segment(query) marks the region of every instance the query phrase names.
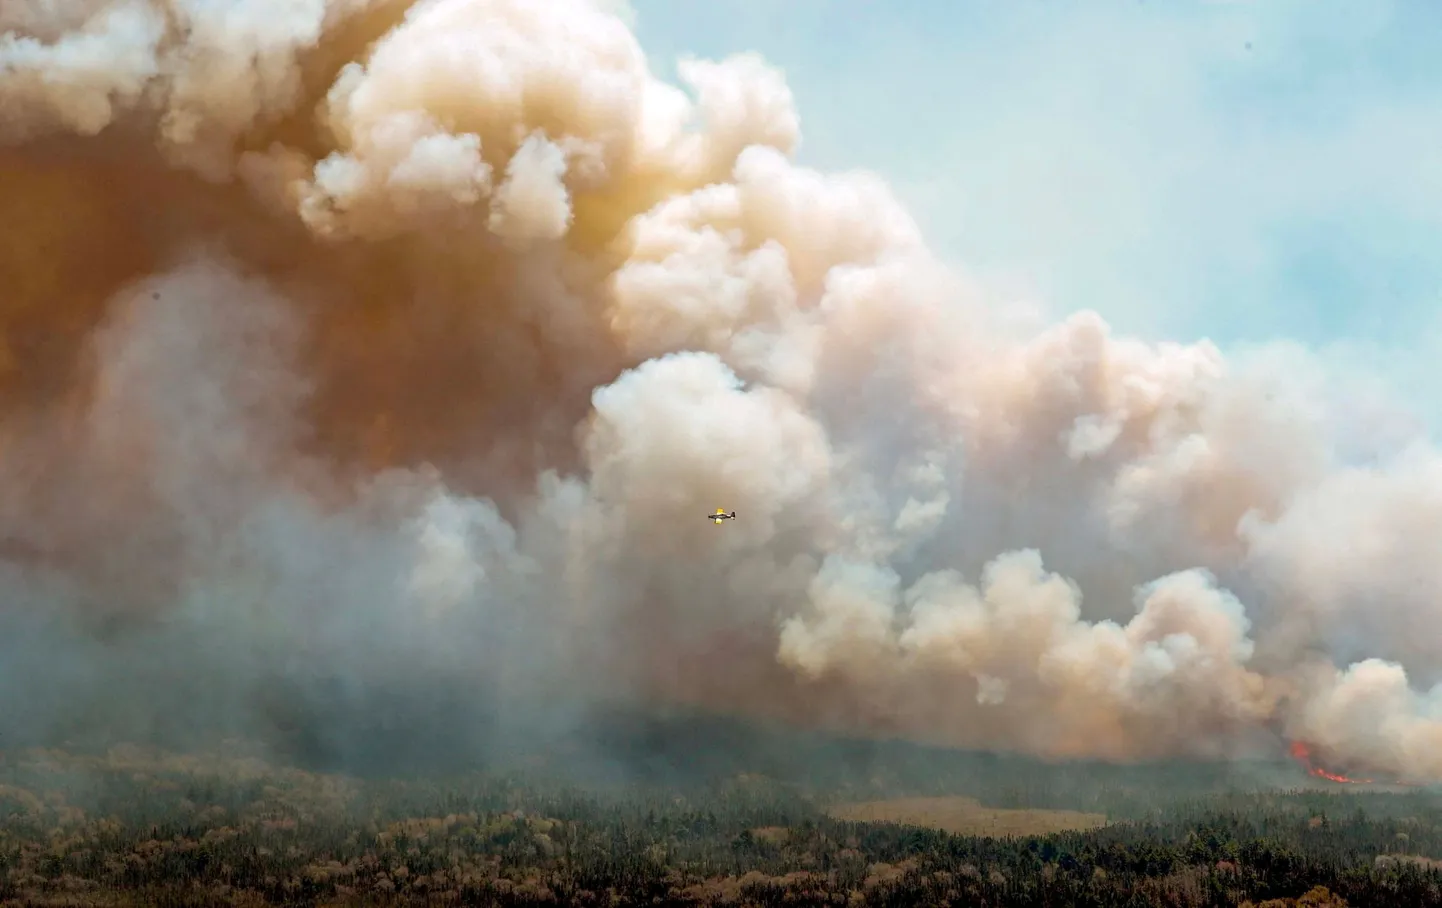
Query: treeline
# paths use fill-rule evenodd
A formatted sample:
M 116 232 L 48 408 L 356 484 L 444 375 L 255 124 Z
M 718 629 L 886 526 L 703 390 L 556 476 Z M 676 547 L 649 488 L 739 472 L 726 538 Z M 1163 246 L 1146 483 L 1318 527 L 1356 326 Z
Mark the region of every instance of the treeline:
M 750 777 L 692 786 L 639 785 L 587 791 L 519 776 L 477 775 L 433 781 L 367 781 L 259 766 L 253 762 L 148 761 L 132 755 L 76 760 L 49 753 L 40 759 L 0 766 L 0 898 L 14 904 L 105 899 L 108 904 L 337 904 L 628 905 L 652 904 L 811 905 L 1121 906 L 1350 905 L 1442 905 L 1442 815 L 1429 796 L 1306 792 L 1220 795 L 1173 805 L 1166 815 L 1091 831 L 1018 839 L 989 839 L 893 825 L 843 822 L 830 817 L 799 787 Z
M 817 801 L 861 801 L 903 796 L 958 795 L 978 797 L 997 807 L 1075 810 L 1102 813 L 1116 819 L 1144 819 L 1167 811 L 1171 800 L 1233 792 L 1259 792 L 1303 784 L 1309 777 L 1279 751 L 1277 761 L 1172 761 L 1131 766 L 1089 761 L 1054 763 L 1023 755 L 960 751 L 906 741 L 852 739 L 785 726 L 686 713 L 664 716 L 617 711 L 593 716 L 575 731 L 575 740 L 552 747 L 540 765 L 554 777 L 580 776 L 589 788 L 606 779 L 605 766 L 615 770 L 611 778 L 684 790 L 743 773 L 755 773 L 794 787 Z

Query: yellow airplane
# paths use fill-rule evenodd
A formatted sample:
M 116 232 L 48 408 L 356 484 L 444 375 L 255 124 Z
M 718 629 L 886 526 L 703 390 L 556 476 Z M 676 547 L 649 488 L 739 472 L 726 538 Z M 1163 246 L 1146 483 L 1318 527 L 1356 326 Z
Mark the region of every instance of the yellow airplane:
M 718 508 L 714 514 L 708 515 L 708 519 L 712 520 L 716 525 L 720 525 L 725 520 L 736 519 L 736 512 L 734 511 L 728 514 L 722 509 Z

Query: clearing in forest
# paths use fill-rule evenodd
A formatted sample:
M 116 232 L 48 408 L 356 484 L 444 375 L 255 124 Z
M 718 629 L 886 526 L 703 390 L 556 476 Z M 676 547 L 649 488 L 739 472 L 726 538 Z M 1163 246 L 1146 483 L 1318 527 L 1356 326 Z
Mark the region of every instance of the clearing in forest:
M 976 799 L 964 797 L 916 797 L 864 802 L 838 805 L 828 810 L 830 815 L 840 820 L 858 822 L 883 822 L 936 828 L 956 834 L 1000 837 L 1011 836 L 1040 835 L 1065 831 L 1094 829 L 1107 824 L 1105 815 L 1065 810 L 1025 809 L 1001 809 L 982 806 Z

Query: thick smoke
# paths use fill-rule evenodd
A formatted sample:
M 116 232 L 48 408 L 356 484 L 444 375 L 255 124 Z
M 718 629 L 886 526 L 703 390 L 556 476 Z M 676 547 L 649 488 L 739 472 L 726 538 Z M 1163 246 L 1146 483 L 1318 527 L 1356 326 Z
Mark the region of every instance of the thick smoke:
M 1149 344 L 1117 337 L 1091 313 L 1034 332 L 928 253 L 913 222 L 875 177 L 811 173 L 792 163 L 799 122 L 782 76 L 755 57 L 682 64 L 686 92 L 659 82 L 613 5 L 570 0 L 244 0 L 15 0 L 0 6 L 0 480 L 3 732 L 13 738 L 281 733 L 300 745 L 351 754 L 378 723 L 490 747 L 496 729 L 544 725 L 596 704 L 674 705 L 1059 757 L 1238 756 L 1302 738 L 1335 764 L 1442 781 L 1442 687 L 1442 646 L 1429 631 L 1442 605 L 1442 454 L 1419 438 L 1361 460 L 1350 454 L 1369 414 L 1331 407 L 1313 361 L 1294 351 L 1230 364 L 1210 345 Z M 701 518 L 719 505 L 740 517 L 718 528 Z

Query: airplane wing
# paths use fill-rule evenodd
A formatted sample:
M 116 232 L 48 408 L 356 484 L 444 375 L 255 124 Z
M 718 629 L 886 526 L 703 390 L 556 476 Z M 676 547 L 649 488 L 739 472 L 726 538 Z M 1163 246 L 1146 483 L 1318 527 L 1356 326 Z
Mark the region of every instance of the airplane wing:
M 726 513 L 723 508 L 718 508 L 715 512 L 716 515 L 723 515 Z

